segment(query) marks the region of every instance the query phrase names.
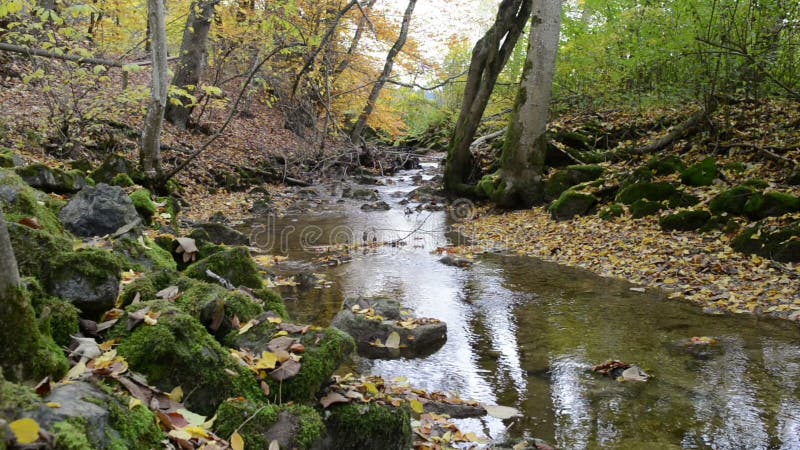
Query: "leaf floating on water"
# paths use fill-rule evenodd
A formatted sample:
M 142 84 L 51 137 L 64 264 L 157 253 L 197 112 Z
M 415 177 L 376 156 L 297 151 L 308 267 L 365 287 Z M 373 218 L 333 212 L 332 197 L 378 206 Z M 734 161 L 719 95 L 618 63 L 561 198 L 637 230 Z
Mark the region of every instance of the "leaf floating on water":
M 239 433 L 235 431 L 231 436 L 230 441 L 230 445 L 232 450 L 245 450 L 245 443 L 243 437 Z
M 337 392 L 330 392 L 319 401 L 323 408 L 326 408 L 332 404 L 339 403 L 349 403 L 349 399 Z
M 400 347 L 400 336 L 396 331 L 392 331 L 389 335 L 386 340 L 385 347 L 392 349 L 399 349 Z
M 496 418 L 503 420 L 521 416 L 521 413 L 517 409 L 510 407 L 498 405 L 483 405 L 489 415 Z
M 297 362 L 292 359 L 289 359 L 276 369 L 270 372 L 270 377 L 277 381 L 283 381 L 287 379 L 291 378 L 297 375 L 301 368 L 301 364 Z
M 9 425 L 18 443 L 24 445 L 31 444 L 37 441 L 39 438 L 40 425 L 34 420 L 29 418 L 24 418 L 10 423 Z

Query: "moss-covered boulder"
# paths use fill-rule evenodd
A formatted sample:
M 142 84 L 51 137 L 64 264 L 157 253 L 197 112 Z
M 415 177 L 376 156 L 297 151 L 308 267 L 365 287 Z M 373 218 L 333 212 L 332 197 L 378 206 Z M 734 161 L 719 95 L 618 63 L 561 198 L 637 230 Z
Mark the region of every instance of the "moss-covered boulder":
M 796 186 L 800 185 L 800 169 L 794 169 L 784 180 L 784 182 L 789 185 Z
M 88 185 L 81 172 L 77 171 L 66 171 L 56 168 L 51 168 L 43 164 L 32 164 L 27 166 L 21 167 L 15 169 L 16 173 L 28 184 L 32 187 L 48 192 L 53 192 L 63 194 L 68 194 L 77 192 Z
M 99 183 L 107 183 L 111 184 L 118 175 L 122 174 L 126 174 L 130 177 L 135 174 L 135 164 L 119 154 L 110 154 L 96 170 L 91 173 L 91 178 Z
M 187 276 L 204 281 L 214 282 L 205 272 L 209 270 L 219 276 L 227 280 L 236 286 L 243 286 L 255 289 L 259 289 L 263 288 L 264 284 L 262 277 L 255 262 L 251 257 L 248 250 L 243 247 L 237 247 L 215 253 L 187 267 L 184 273 Z
M 349 335 L 335 328 L 323 328 L 305 332 L 288 333 L 287 338 L 303 345 L 306 349 L 302 354 L 300 371 L 297 375 L 281 382 L 276 381 L 269 377 L 265 380 L 270 388 L 270 398 L 274 401 L 291 401 L 302 402 L 311 400 L 318 391 L 327 383 L 334 372 L 349 356 L 353 351 L 355 347 L 353 340 Z M 243 348 L 258 354 L 267 351 L 276 334 L 280 331 L 277 325 L 267 320 L 268 314 L 259 319 L 260 323 L 241 335 L 233 332 L 228 341 L 229 345 L 234 348 Z
M 69 239 L 55 235 L 41 229 L 35 229 L 19 223 L 8 223 L 8 230 L 20 273 L 25 276 L 30 276 L 43 279 L 50 273 L 53 262 L 62 255 L 73 251 L 73 241 Z
M 769 182 L 766 181 L 762 179 L 754 178 L 755 179 L 750 179 L 741 184 L 743 185 L 752 187 L 756 189 L 761 190 L 768 188 L 770 186 Z
M 666 231 L 671 231 L 675 230 L 682 231 L 688 231 L 700 229 L 704 227 L 708 223 L 711 218 L 711 212 L 704 210 L 684 210 L 661 218 L 659 223 L 662 229 Z
M 141 449 L 161 448 L 166 435 L 159 429 L 154 414 L 147 408 L 141 405 L 131 408 L 127 407 L 131 397 L 115 392 L 107 386 L 78 381 L 57 386 L 44 398 L 44 402 L 60 404 L 59 408 L 52 408 L 43 403 L 32 416 L 44 429 L 49 430 L 56 435 L 58 449 Z M 88 441 L 89 447 L 84 447 Z
M 554 202 L 549 206 L 549 211 L 555 220 L 569 220 L 576 216 L 588 214 L 598 202 L 597 197 L 584 193 L 571 190 L 567 190 Z
M 768 217 L 780 216 L 784 214 L 797 212 L 800 211 L 800 198 L 786 193 L 772 191 L 761 194 L 756 194 L 750 197 L 744 207 L 744 214 L 749 218 L 753 220 L 759 220 Z
M 619 204 L 612 204 L 600 210 L 598 214 L 601 219 L 606 220 L 612 220 L 613 218 L 620 217 L 624 214 L 624 207 Z
M 72 342 L 71 336 L 79 334 L 79 310 L 71 303 L 65 300 L 47 295 L 45 292 L 36 286 L 35 280 L 30 279 L 26 279 L 27 287 L 28 291 L 31 292 L 31 301 L 35 311 L 39 325 L 39 329 L 42 334 L 51 336 L 56 344 L 63 347 L 68 347 Z
M 14 153 L 9 149 L 4 147 L 0 147 L 0 168 L 13 168 L 18 165 Z
M 43 278 L 45 290 L 51 295 L 66 299 L 73 303 L 82 313 L 82 317 L 94 319 L 98 318 L 105 312 L 114 307 L 119 291 L 119 285 L 124 264 L 118 256 L 104 250 L 92 248 L 86 248 L 74 252 L 64 253 L 55 257 L 49 266 L 49 271 Z
M 19 287 L 0 293 L 0 315 L 3 319 L 3 325 L 0 329 L 0 371 L 7 380 L 14 381 L 27 381 L 40 380 L 48 375 L 58 380 L 66 372 L 69 366 L 63 351 L 57 346 L 50 336 L 40 331 L 36 319 L 29 292 L 23 288 Z
M 604 172 L 604 168 L 598 165 L 571 165 L 555 171 L 549 176 L 545 183 L 545 195 L 548 200 L 556 199 L 565 191 L 571 187 L 582 183 L 596 180 L 601 177 Z
M 645 167 L 657 175 L 666 175 L 682 171 L 687 167 L 679 157 L 672 155 L 674 156 L 660 157 L 651 157 L 646 163 Z
M 408 409 L 401 407 L 397 408 L 390 406 L 374 404 L 337 404 L 330 407 L 329 414 L 325 420 L 327 435 L 323 448 L 327 449 L 350 450 L 405 450 L 412 447 L 411 415 Z
M 681 179 L 682 183 L 691 186 L 710 186 L 717 177 L 719 173 L 715 158 L 710 157 L 689 167 L 681 172 Z
M 734 215 L 743 215 L 745 211 L 745 204 L 755 195 L 759 193 L 753 186 L 741 185 L 721 192 L 714 197 L 709 204 L 710 211 L 715 214 L 721 214 L 726 213 Z
M 667 200 L 678 194 L 678 189 L 673 185 L 669 183 L 644 182 L 642 183 L 634 183 L 622 189 L 617 196 L 617 201 L 624 204 L 629 205 L 638 200 L 662 201 Z
M 244 440 L 246 448 L 267 449 L 272 441 L 277 441 L 281 449 L 295 449 L 303 450 L 313 448 L 319 441 L 325 432 L 325 425 L 319 413 L 311 407 L 299 405 L 288 406 L 282 405 L 264 405 L 239 399 L 230 399 L 221 404 L 216 414 L 216 419 L 214 423 L 214 432 L 227 440 L 237 430 Z
M 215 244 L 222 244 L 234 246 L 245 246 L 250 245 L 250 238 L 246 235 L 235 230 L 224 224 L 216 222 L 204 222 L 193 225 L 193 233 L 188 236 L 195 238 L 194 233 L 199 232 L 198 237 L 209 241 Z
M 13 383 L 7 380 L 0 373 L 0 419 L 4 420 L 9 423 L 20 418 L 25 415 L 38 409 L 41 403 L 41 399 L 31 387 Z
M 129 197 L 134 207 L 139 215 L 145 223 L 151 223 L 153 217 L 157 211 L 157 208 L 155 204 L 152 200 L 150 191 L 146 189 L 139 189 L 129 195 Z
M 111 336 L 124 338 L 116 351 L 127 360 L 131 369 L 146 376 L 149 383 L 169 392 L 179 385 L 186 392 L 193 392 L 183 400 L 188 409 L 210 416 L 225 399 L 232 397 L 242 397 L 258 402 L 267 401 L 252 373 L 232 359 L 229 352 L 212 337 L 198 320 L 167 302 L 157 301 L 131 305 L 126 310 L 129 314 L 147 306 L 160 313 L 155 325 L 141 324 L 131 332 L 127 331 L 125 318 L 111 330 Z
M 636 219 L 656 214 L 667 207 L 665 204 L 661 202 L 645 200 L 646 199 L 641 199 L 632 203 L 629 207 L 632 217 Z
M 222 337 L 229 333 L 232 329 L 232 321 L 236 318 L 240 323 L 244 323 L 261 315 L 264 311 L 261 300 L 254 295 L 242 290 L 236 290 L 230 291 L 220 286 L 188 278 L 181 278 L 176 284 L 180 291 L 179 297 L 175 300 L 175 304 L 183 311 L 198 319 L 211 334 Z
M 128 237 L 123 237 L 113 241 L 113 249 L 116 254 L 123 257 L 129 262 L 131 266 L 139 270 L 177 270 L 177 265 L 172 254 L 159 246 L 149 239 L 138 240 L 134 240 Z
M 25 219 L 36 219 L 37 228 L 58 236 L 64 236 L 63 228 L 54 212 L 48 205 L 54 204 L 47 195 L 33 189 L 29 186 L 17 175 L 11 171 L 0 169 L 0 205 L 3 209 L 7 222 L 19 222 Z
M 114 186 L 125 187 L 131 187 L 135 185 L 135 183 L 130 177 L 127 173 L 120 173 L 113 177 L 113 178 L 109 184 Z
M 785 262 L 800 262 L 800 221 L 784 227 L 767 227 L 760 224 L 756 224 L 746 229 L 732 241 L 732 247 L 739 252 L 758 255 L 778 261 Z

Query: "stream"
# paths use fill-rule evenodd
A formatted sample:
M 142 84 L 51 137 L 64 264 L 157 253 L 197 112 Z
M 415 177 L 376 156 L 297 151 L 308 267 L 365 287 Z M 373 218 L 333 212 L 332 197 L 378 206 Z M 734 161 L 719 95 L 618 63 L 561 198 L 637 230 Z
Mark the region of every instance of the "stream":
M 479 257 L 470 268 L 443 265 L 434 250 L 460 238 L 449 230 L 454 220 L 444 211 L 414 211 L 416 204 L 401 205 L 404 195 L 418 187 L 413 178 L 429 179 L 437 174 L 437 160 L 423 161 L 423 168 L 381 178 L 387 185 L 355 187 L 376 189 L 391 210 L 366 212 L 359 209 L 363 201 L 337 199 L 342 186 L 319 187 L 283 217 L 262 217 L 242 227 L 257 233 L 256 242 L 267 252 L 290 257 L 273 268 L 280 277 L 313 272 L 323 276 L 316 286 L 281 286 L 289 313 L 298 323 L 329 324 L 347 297 L 386 295 L 396 299 L 418 316 L 440 319 L 448 324 L 447 342 L 439 351 L 425 358 L 385 360 L 357 359 L 349 369 L 390 379 L 404 376 L 414 387 L 457 394 L 463 398 L 518 408 L 525 417 L 503 421 L 489 417 L 456 421 L 461 429 L 493 438 L 535 436 L 564 449 L 612 448 L 617 449 L 800 449 L 800 329 L 794 324 L 750 317 L 708 316 L 692 305 L 666 299 L 665 293 L 650 289 L 643 293 L 632 291 L 629 283 L 525 257 L 492 252 Z M 352 260 L 336 265 L 320 264 L 319 246 L 374 238 L 378 242 L 404 241 L 405 245 L 384 245 L 352 253 Z M 654 378 L 644 383 L 623 383 L 591 373 L 591 366 L 615 359 L 640 366 Z M 720 343 L 710 349 L 688 348 L 680 343 L 694 336 L 714 336 Z

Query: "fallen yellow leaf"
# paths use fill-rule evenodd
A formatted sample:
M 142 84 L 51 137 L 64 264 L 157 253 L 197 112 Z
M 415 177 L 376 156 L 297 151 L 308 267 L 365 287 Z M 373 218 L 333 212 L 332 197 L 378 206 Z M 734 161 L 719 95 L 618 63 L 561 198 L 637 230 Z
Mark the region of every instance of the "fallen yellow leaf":
M 241 435 L 237 432 L 234 432 L 230 439 L 230 443 L 231 447 L 232 450 L 244 450 L 245 446 L 245 444 L 244 440 Z
M 18 444 L 26 445 L 36 442 L 39 438 L 40 425 L 35 420 L 28 418 L 24 418 L 10 423 L 9 425 L 16 438 Z

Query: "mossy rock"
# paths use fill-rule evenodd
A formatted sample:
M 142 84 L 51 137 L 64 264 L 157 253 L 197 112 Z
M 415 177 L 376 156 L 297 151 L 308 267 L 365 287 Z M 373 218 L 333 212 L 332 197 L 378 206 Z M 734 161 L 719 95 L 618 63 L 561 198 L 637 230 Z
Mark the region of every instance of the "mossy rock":
M 67 299 L 82 311 L 82 316 L 95 319 L 108 310 L 114 307 L 118 295 L 122 269 L 126 267 L 126 263 L 118 256 L 107 251 L 95 248 L 85 248 L 76 251 L 57 255 L 49 265 L 49 272 L 43 276 L 43 284 L 46 291 L 51 295 Z
M 374 404 L 337 404 L 330 407 L 330 413 L 325 420 L 327 435 L 331 445 L 327 448 L 335 448 L 339 450 L 405 450 L 412 447 L 411 417 L 409 410 L 403 407 L 396 408 L 391 406 Z
M 60 237 L 65 237 L 66 235 L 62 226 L 53 210 L 47 207 L 47 195 L 39 193 L 29 186 L 17 175 L 11 171 L 0 169 L 0 204 L 3 208 L 7 222 L 18 222 L 23 219 L 35 218 L 38 223 L 44 231 Z
M 232 331 L 232 320 L 236 317 L 242 324 L 262 314 L 264 310 L 257 297 L 240 290 L 230 291 L 220 286 L 188 278 L 182 278 L 176 283 L 181 292 L 180 296 L 175 301 L 175 305 L 183 311 L 198 319 L 210 333 L 221 337 Z
M 18 384 L 8 381 L 0 373 L 0 418 L 9 422 L 19 419 L 24 414 L 38 409 L 41 403 L 41 399 L 32 388 L 24 385 Z
M 767 181 L 760 179 L 751 179 L 746 181 L 741 185 L 752 187 L 756 189 L 761 190 L 765 189 L 769 187 L 769 183 Z
M 622 189 L 618 194 L 616 200 L 621 203 L 628 205 L 632 204 L 638 200 L 663 201 L 668 200 L 679 194 L 678 190 L 674 185 L 667 183 L 647 182 L 632 184 Z
M 163 269 L 154 271 L 147 273 L 144 277 L 139 278 L 124 286 L 119 298 L 122 306 L 128 306 L 138 294 L 140 301 L 148 301 L 156 299 L 156 294 L 163 289 L 176 284 L 178 279 L 180 278 L 180 274 L 173 270 Z
M 152 200 L 150 191 L 146 189 L 140 189 L 130 194 L 129 196 L 137 212 L 143 219 L 145 223 L 151 223 L 152 219 L 158 209 Z
M 711 218 L 711 213 L 705 210 L 685 210 L 664 217 L 660 219 L 660 225 L 663 230 L 668 231 L 678 230 L 679 231 L 688 231 L 700 229 L 704 227 L 708 223 Z
M 497 194 L 496 191 L 502 186 L 501 179 L 498 173 L 494 173 L 483 176 L 479 182 L 477 183 L 476 190 L 479 194 L 487 198 L 493 198 Z
M 318 442 L 325 432 L 325 425 L 319 413 L 311 407 L 300 405 L 266 405 L 235 399 L 229 399 L 220 405 L 216 413 L 216 419 L 214 423 L 214 433 L 228 440 L 236 430 L 242 436 L 247 448 L 262 449 L 268 448 L 273 440 L 279 441 L 280 448 L 310 449 Z
M 73 252 L 73 241 L 64 237 L 52 234 L 42 229 L 34 229 L 18 223 L 8 223 L 8 231 L 20 273 L 25 276 L 30 276 L 42 279 L 49 275 L 53 261 L 63 254 Z
M 144 246 L 138 240 L 134 240 L 127 237 L 122 238 L 114 240 L 113 245 L 114 252 L 123 257 L 129 262 L 132 267 L 141 271 L 146 270 L 177 270 L 177 265 L 172 254 L 148 239 L 143 239 Z
M 255 262 L 251 257 L 248 250 L 243 247 L 237 247 L 215 253 L 187 267 L 184 273 L 187 276 L 204 281 L 212 282 L 215 281 L 206 275 L 206 270 L 209 270 L 219 276 L 227 280 L 236 286 L 243 286 L 255 289 L 260 289 L 264 287 L 264 283 L 261 275 Z
M 619 204 L 612 204 L 602 209 L 598 214 L 601 219 L 606 220 L 613 220 L 613 218 L 620 217 L 624 214 L 624 207 Z
M 3 319 L 3 325 L 0 329 L 0 371 L 7 380 L 14 381 L 25 381 L 40 380 L 47 376 L 57 379 L 68 371 L 69 365 L 63 351 L 58 347 L 50 336 L 39 331 L 29 292 L 21 288 L 11 288 L 6 292 L 0 294 L 0 315 Z
M 91 178 L 99 183 L 107 183 L 111 184 L 116 176 L 120 174 L 128 174 L 130 178 L 135 172 L 135 164 L 122 156 L 117 154 L 110 154 L 96 170 L 91 173 Z
M 144 374 L 150 383 L 168 392 L 180 385 L 185 392 L 193 392 L 184 401 L 188 409 L 210 416 L 225 399 L 240 396 L 256 402 L 267 401 L 251 372 L 237 363 L 223 347 L 211 336 L 197 319 L 179 310 L 176 306 L 164 301 L 153 301 L 129 306 L 126 311 L 130 313 L 148 306 L 161 313 L 156 325 L 140 325 L 131 332 L 127 331 L 124 319 L 111 330 L 110 337 L 123 337 L 117 352 L 125 358 L 131 369 Z
M 270 378 L 265 379 L 270 388 L 270 399 L 277 402 L 285 402 L 290 401 L 303 402 L 312 400 L 315 394 L 327 383 L 334 372 L 349 356 L 355 348 L 355 343 L 349 335 L 338 329 L 329 327 L 318 331 L 311 331 L 303 335 L 289 335 L 299 340 L 305 347 L 301 362 L 301 368 L 297 375 L 282 382 L 278 382 Z M 234 332 L 229 337 L 227 341 L 233 348 L 245 348 L 258 354 L 267 350 L 267 346 L 278 330 L 276 325 L 269 322 L 264 317 L 260 324 L 240 335 Z
M 85 158 L 80 158 L 82 159 L 73 160 L 68 163 L 69 167 L 73 170 L 76 170 L 87 174 L 91 172 L 93 168 L 92 164 L 89 160 Z
M 56 344 L 62 347 L 68 347 L 72 342 L 71 336 L 79 334 L 79 311 L 73 304 L 68 301 L 54 297 L 47 296 L 39 301 L 33 301 L 39 323 L 39 328 L 42 334 L 51 336 Z
M 641 199 L 632 203 L 629 208 L 631 213 L 631 216 L 635 219 L 641 218 L 652 215 L 656 214 L 667 207 L 661 202 L 652 201 Z
M 91 442 L 87 434 L 86 425 L 79 420 L 64 420 L 55 424 L 51 427 L 51 431 L 55 439 L 55 450 L 94 450 L 95 446 Z
M 772 191 L 762 194 L 756 194 L 750 197 L 744 207 L 744 214 L 749 218 L 753 220 L 759 220 L 768 217 L 780 216 L 788 213 L 792 213 L 800 211 L 800 198 L 786 193 Z
M 563 193 L 549 208 L 550 213 L 555 220 L 569 220 L 576 216 L 588 214 L 598 202 L 597 196 L 569 190 Z
M 15 171 L 29 186 L 48 192 L 52 192 L 62 194 L 69 194 L 77 192 L 87 185 L 86 181 L 83 175 L 80 171 L 66 171 L 56 168 L 52 168 L 42 164 L 32 164 L 30 165 L 16 168 Z
M 682 171 L 687 167 L 679 157 L 672 155 L 674 156 L 660 157 L 653 157 L 648 160 L 645 167 L 657 175 L 666 175 Z
M 800 169 L 795 169 L 785 178 L 784 182 L 789 185 L 796 186 L 800 185 Z
M 755 254 L 778 261 L 795 263 L 800 261 L 800 221 L 782 228 L 767 228 L 759 224 L 754 225 L 746 229 L 732 241 L 732 247 L 739 252 L 750 254 Z
M 724 165 L 724 169 L 730 172 L 739 174 L 743 173 L 747 170 L 747 166 L 743 163 L 739 162 L 732 162 Z
M 125 187 L 131 187 L 135 185 L 135 183 L 130 177 L 127 173 L 122 173 L 115 175 L 109 184 L 114 186 Z
M 241 245 L 245 246 L 250 245 L 250 238 L 246 235 L 224 224 L 216 222 L 205 222 L 194 225 L 192 232 L 189 237 L 206 240 L 218 245 L 222 244 L 234 246 Z M 197 238 L 194 234 L 197 233 Z
M 718 178 L 719 172 L 716 161 L 713 157 L 709 157 L 700 162 L 689 167 L 681 172 L 681 179 L 682 183 L 691 186 L 712 186 L 714 179 Z
M 639 167 L 634 170 L 629 174 L 622 179 L 621 183 L 622 187 L 629 187 L 627 186 L 643 183 L 650 183 L 655 176 L 654 171 L 645 165 Z
M 745 206 L 751 198 L 759 192 L 752 186 L 741 185 L 728 190 L 723 191 L 713 198 L 709 204 L 710 211 L 715 214 L 721 214 L 726 213 L 736 215 L 743 215 L 745 211 Z
M 571 187 L 579 184 L 596 180 L 602 176 L 604 172 L 604 168 L 597 165 L 571 165 L 555 171 L 549 176 L 545 183 L 545 196 L 549 199 L 556 199 L 565 191 Z
M 0 168 L 13 168 L 17 165 L 15 160 L 14 155 L 11 150 L 4 147 L 0 147 Z

